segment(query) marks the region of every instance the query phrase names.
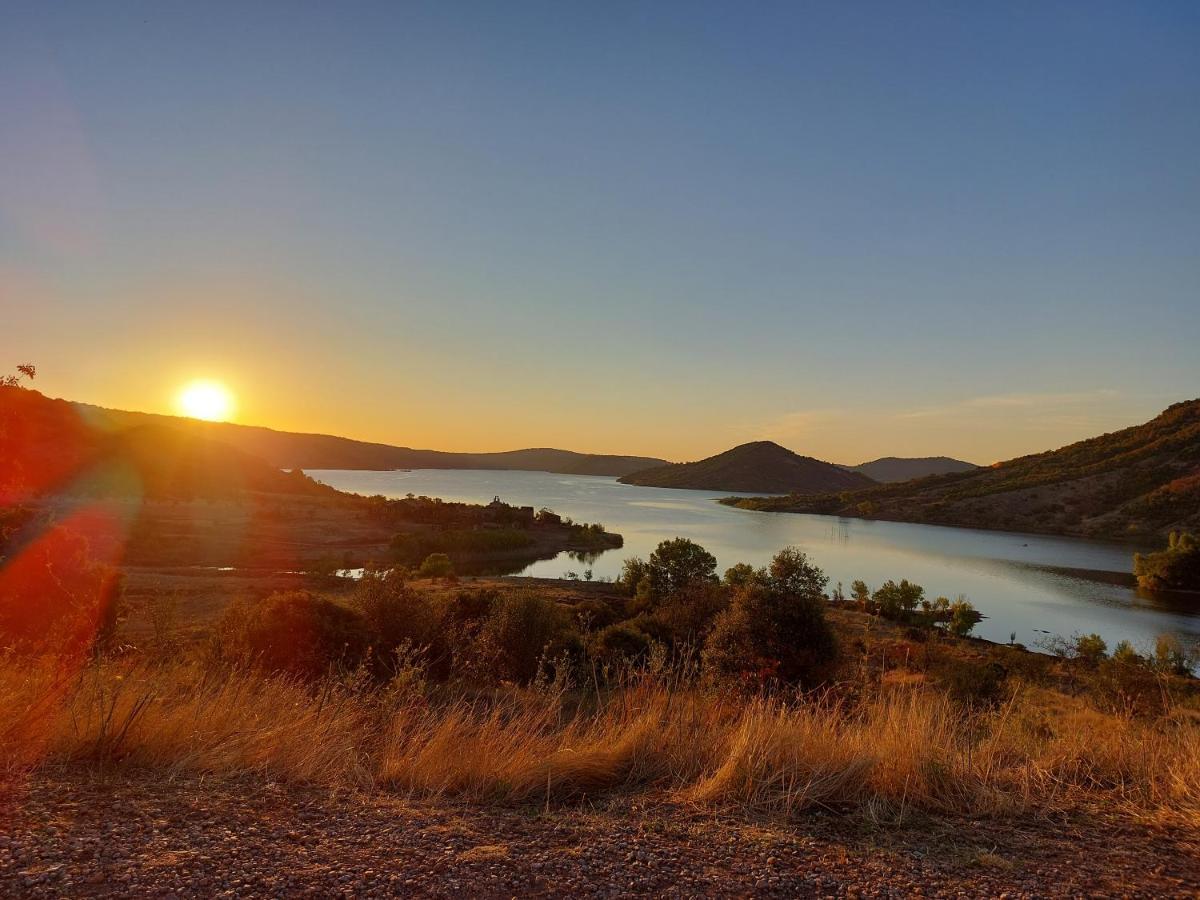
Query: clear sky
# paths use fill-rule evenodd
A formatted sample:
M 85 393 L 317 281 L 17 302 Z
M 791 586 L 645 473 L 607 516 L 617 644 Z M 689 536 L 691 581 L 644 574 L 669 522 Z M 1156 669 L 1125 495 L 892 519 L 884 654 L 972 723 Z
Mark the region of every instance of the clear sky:
M 850 464 L 881 455 L 954 455 L 981 463 L 1046 448 L 1150 418 L 1170 402 L 1200 395 L 1200 3 L 877 3 L 103 3 L 5 3 L 0 23 L 0 369 L 34 361 L 44 393 L 118 407 L 168 412 L 180 383 L 200 376 L 224 381 L 238 396 L 237 421 L 456 451 L 548 446 L 693 459 L 748 439 L 771 438 L 801 452 Z

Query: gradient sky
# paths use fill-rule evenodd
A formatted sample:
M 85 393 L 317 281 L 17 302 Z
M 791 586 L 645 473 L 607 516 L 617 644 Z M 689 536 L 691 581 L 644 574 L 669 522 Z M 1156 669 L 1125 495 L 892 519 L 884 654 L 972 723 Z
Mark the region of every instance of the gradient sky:
M 692 459 L 759 437 L 844 463 L 886 455 L 946 454 L 986 463 L 1135 423 L 1200 390 L 1200 3 L 621 3 L 240 4 L 154 3 L 6 3 L 0 33 L 0 369 L 34 361 L 43 392 L 110 406 L 169 412 L 177 386 L 195 376 L 222 379 L 239 396 L 238 421 L 455 451 L 547 446 Z

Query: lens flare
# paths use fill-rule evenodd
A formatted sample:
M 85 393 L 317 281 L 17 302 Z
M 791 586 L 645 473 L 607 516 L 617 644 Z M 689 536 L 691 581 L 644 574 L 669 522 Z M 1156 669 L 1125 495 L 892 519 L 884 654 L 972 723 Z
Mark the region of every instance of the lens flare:
M 211 421 L 226 421 L 232 413 L 234 404 L 232 395 L 225 386 L 216 381 L 192 381 L 182 388 L 176 397 L 176 407 L 180 414 L 193 418 Z

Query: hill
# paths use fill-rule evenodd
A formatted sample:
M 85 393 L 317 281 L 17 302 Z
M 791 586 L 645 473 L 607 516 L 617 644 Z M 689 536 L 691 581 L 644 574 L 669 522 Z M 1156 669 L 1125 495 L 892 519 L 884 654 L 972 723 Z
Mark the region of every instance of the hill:
M 619 479 L 622 483 L 658 487 L 745 492 L 766 492 L 773 493 L 834 491 L 855 489 L 873 484 L 870 478 L 859 473 L 846 471 L 835 465 L 799 455 L 771 441 L 759 441 L 737 446 L 723 453 L 695 462 L 665 465 L 628 475 Z
M 844 469 L 861 473 L 878 483 L 896 483 L 936 475 L 968 471 L 978 468 L 975 464 L 943 456 L 914 458 L 886 457 L 853 466 L 839 466 Z
M 440 469 L 483 469 L 544 471 L 565 474 L 618 476 L 664 464 L 664 460 L 648 457 L 580 453 L 550 448 L 538 448 L 488 453 L 459 453 L 419 449 L 367 442 L 329 435 L 279 431 L 263 427 L 219 422 L 208 422 L 180 417 L 108 409 L 82 404 L 75 405 L 91 419 L 111 428 L 123 428 L 143 424 L 170 425 L 238 449 L 266 461 L 277 468 L 386 470 L 427 468 Z
M 1200 525 L 1200 403 L 1199 399 L 1175 404 L 1149 422 L 1072 444 L 1061 449 L 1030 455 L 967 472 L 929 477 L 918 481 L 869 488 L 848 493 L 812 492 L 785 497 L 731 498 L 725 502 L 742 508 L 817 513 L 1008 530 L 1118 538 L 1160 537 L 1175 529 L 1195 531 Z
M 284 494 L 337 495 L 336 491 L 298 474 L 289 474 L 238 449 L 210 440 L 203 432 L 154 423 L 116 429 L 110 422 L 83 415 L 73 403 L 48 398 L 34 390 L 0 386 L 0 501 L 7 503 L 51 493 L 184 498 L 225 496 L 242 491 Z

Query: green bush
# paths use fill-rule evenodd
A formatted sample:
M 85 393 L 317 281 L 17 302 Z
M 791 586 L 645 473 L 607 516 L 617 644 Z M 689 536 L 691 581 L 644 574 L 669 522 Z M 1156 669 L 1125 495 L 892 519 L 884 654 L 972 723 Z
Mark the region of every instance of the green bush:
M 956 636 L 965 637 L 973 630 L 980 618 L 978 613 L 970 602 L 961 596 L 949 605 L 948 612 L 949 617 L 946 626 L 948 631 Z
M 1074 657 L 1092 665 L 1096 665 L 1107 656 L 1107 643 L 1097 634 L 1092 633 L 1087 635 L 1077 635 L 1074 644 Z
M 369 644 L 368 630 L 361 614 L 306 591 L 276 592 L 260 602 L 238 601 L 226 612 L 218 629 L 219 647 L 222 654 L 230 660 L 254 665 L 267 671 L 285 673 L 311 678 L 322 676 L 333 667 L 353 668 L 362 662 Z
M 598 599 L 588 599 L 575 604 L 572 609 L 572 614 L 577 625 L 581 630 L 592 631 L 603 629 L 616 622 L 620 617 L 620 613 L 610 604 Z
M 997 704 L 1004 698 L 1008 672 L 1004 666 L 996 662 L 978 663 L 962 660 L 956 660 L 940 672 L 941 680 L 948 694 L 952 699 L 975 706 L 989 706 Z
M 823 677 L 837 657 L 837 646 L 834 634 L 825 618 L 824 590 L 827 580 L 821 570 L 810 564 L 802 553 L 790 548 L 776 556 L 768 570 L 768 575 L 734 591 L 730 606 L 718 615 L 704 647 L 703 656 L 705 668 L 718 677 L 730 676 L 753 681 L 781 680 L 791 682 L 811 682 Z
M 454 567 L 449 557 L 444 553 L 430 553 L 421 563 L 418 572 L 422 577 L 433 578 L 449 578 L 455 574 Z
M 554 602 L 534 594 L 523 593 L 499 598 L 484 621 L 478 639 L 479 660 L 488 672 L 495 677 L 525 683 L 534 679 L 545 651 L 557 639 L 572 631 L 566 610 Z
M 684 586 L 661 601 L 647 617 L 654 620 L 658 626 L 655 630 L 665 635 L 669 643 L 701 642 L 710 630 L 716 618 L 729 604 L 730 589 L 717 582 L 695 581 Z
M 649 636 L 631 623 L 623 622 L 611 625 L 596 634 L 592 639 L 590 646 L 592 656 L 599 661 L 607 663 L 630 663 L 644 660 L 648 656 L 653 642 Z
M 682 589 L 693 581 L 716 581 L 716 558 L 697 543 L 685 538 L 674 538 L 660 543 L 652 553 L 647 565 L 647 571 L 656 601 Z
M 872 600 L 875 609 L 882 617 L 898 620 L 907 620 L 916 609 L 924 594 L 923 588 L 904 579 L 898 584 L 890 579 L 873 594 Z
M 352 601 L 362 616 L 372 650 L 373 663 L 378 668 L 389 672 L 398 660 L 397 653 L 406 649 L 420 652 L 427 663 L 441 674 L 445 673 L 446 639 L 447 633 L 443 626 L 441 614 L 429 597 L 408 585 L 400 574 L 392 572 L 366 572 L 356 586 Z
M 1134 554 L 1134 570 L 1139 586 L 1149 590 L 1200 590 L 1200 540 L 1189 533 L 1172 532 L 1169 537 L 1168 546 L 1165 550 L 1149 554 Z
M 1153 666 L 1157 671 L 1168 674 L 1185 675 L 1190 673 L 1195 662 L 1192 654 L 1188 652 L 1180 641 L 1175 635 L 1163 634 L 1156 639 L 1154 654 Z

